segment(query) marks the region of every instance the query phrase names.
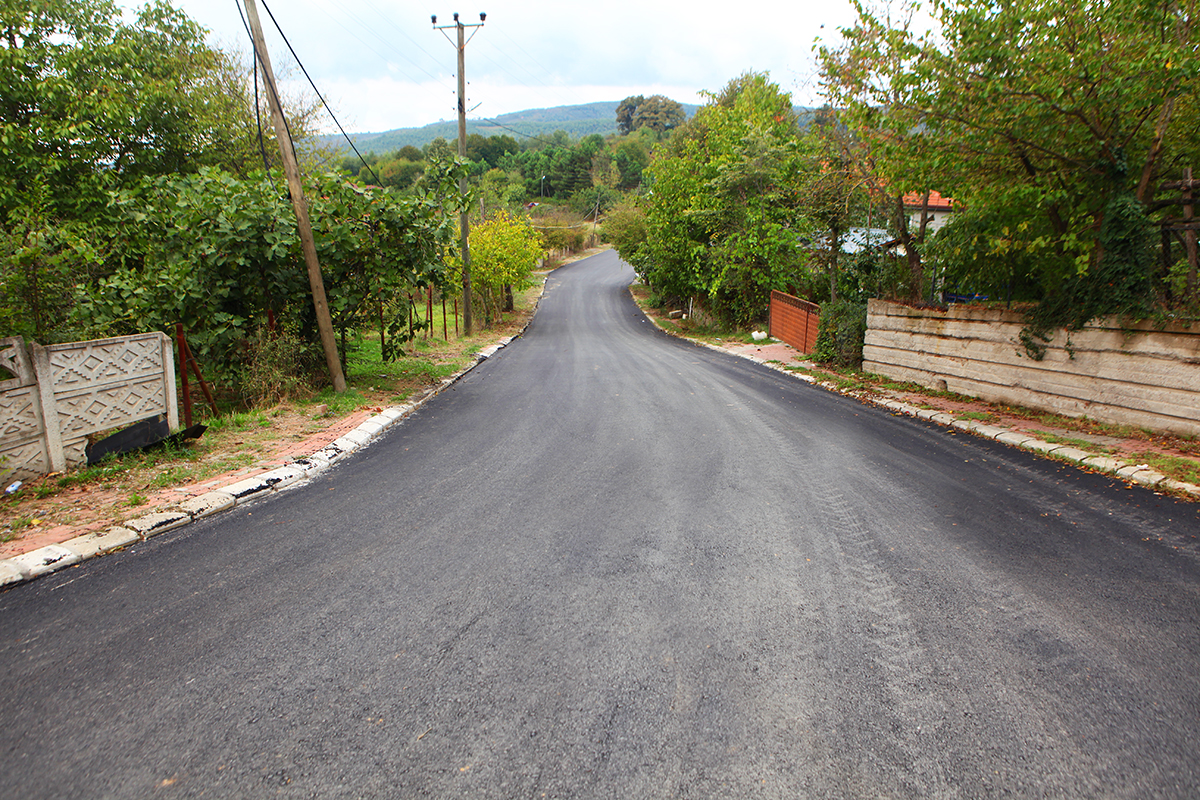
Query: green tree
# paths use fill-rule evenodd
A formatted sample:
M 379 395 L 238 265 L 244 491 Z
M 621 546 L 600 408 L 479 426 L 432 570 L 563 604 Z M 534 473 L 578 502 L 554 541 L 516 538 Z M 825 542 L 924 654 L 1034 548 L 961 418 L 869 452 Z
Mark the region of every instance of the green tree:
M 848 109 L 847 120 L 871 150 L 882 180 L 895 189 L 919 192 L 934 188 L 957 199 L 968 212 L 977 249 L 995 254 L 1028 253 L 1033 285 L 1051 297 L 1070 281 L 1099 269 L 1107 254 L 1102 233 L 1108 211 L 1121 196 L 1146 205 L 1163 177 L 1174 177 L 1200 154 L 1200 135 L 1194 121 L 1200 65 L 1200 33 L 1195 2 L 1150 3 L 1143 0 L 1025 0 L 997 5 L 983 0 L 955 0 L 934 6 L 937 29 L 918 36 L 910 26 L 859 6 L 858 24 L 846 30 L 843 45 L 822 55 L 832 101 Z M 1127 260 L 1127 269 L 1144 269 Z
M 526 218 L 512 216 L 502 210 L 471 229 L 470 244 L 473 288 L 479 293 L 485 315 L 486 324 L 490 325 L 498 316 L 503 305 L 507 287 L 524 288 L 528 286 L 529 275 L 543 254 L 541 239 Z M 461 271 L 461 263 L 455 260 L 454 266 Z
M 677 102 L 661 95 L 652 95 L 638 105 L 632 121 L 632 129 L 648 128 L 659 134 L 663 134 L 681 125 L 685 121 L 686 116 L 681 105 Z
M 429 161 L 454 159 L 457 155 L 456 145 L 452 145 L 443 137 L 439 136 L 432 140 L 424 149 L 424 158 Z
M 245 180 L 212 168 L 203 168 L 196 174 L 148 179 L 116 194 L 110 260 L 115 266 L 110 275 L 83 287 L 75 312 L 78 327 L 90 327 L 91 335 L 110 335 L 155 329 L 173 332 L 174 323 L 183 322 L 199 361 L 228 385 L 237 385 L 249 343 L 257 330 L 274 322 L 297 331 L 311 347 L 317 347 L 317 335 L 307 279 L 302 268 L 294 215 L 280 174 L 256 174 Z M 332 315 L 342 333 L 383 319 L 386 351 L 392 356 L 411 334 L 407 327 L 407 295 L 415 288 L 446 285 L 443 255 L 453 240 L 453 220 L 431 199 L 399 197 L 383 190 L 364 190 L 333 175 L 307 177 L 315 237 Z
M 491 136 L 479 142 L 473 153 L 469 145 L 468 155 L 471 159 L 485 162 L 491 168 L 498 167 L 504 154 L 520 152 L 520 145 L 512 136 Z
M 634 141 L 623 141 L 617 146 L 614 163 L 619 174 L 618 188 L 625 189 L 635 188 L 641 184 L 643 170 L 650 164 L 650 154 L 640 142 Z
M 628 134 L 635 130 L 634 121 L 634 117 L 639 106 L 644 102 L 645 98 L 641 95 L 625 97 L 619 104 L 616 113 L 616 117 L 618 132 L 623 135 Z
M 807 274 L 806 255 L 799 243 L 810 236 L 811 225 L 803 212 L 799 189 L 809 160 L 797 129 L 789 96 L 763 74 L 748 74 L 732 81 L 723 93 L 715 96 L 656 153 L 648 170 L 652 191 L 642 200 L 646 211 L 646 241 L 635 253 L 634 267 L 664 296 L 700 296 L 714 312 L 732 322 L 746 323 L 764 314 L 771 289 L 787 289 Z
M 251 110 L 229 93 L 230 65 L 223 55 L 204 44 L 204 29 L 161 0 L 142 8 L 134 22 L 126 23 L 116 5 L 108 0 L 11 0 L 0 7 L 0 197 L 0 217 L 5 217 L 30 196 L 44 196 L 50 218 L 83 219 L 103 207 L 107 189 L 141 176 L 193 171 L 203 165 L 225 164 L 247 153 L 238 122 Z
M 424 161 L 415 162 L 404 159 L 396 159 L 382 162 L 376 167 L 375 171 L 378 175 L 383 186 L 392 187 L 399 189 L 407 189 L 414 185 L 420 178 L 424 171 Z
M 606 217 L 601 229 L 604 240 L 612 243 L 614 248 L 623 260 L 631 264 L 640 262 L 638 252 L 645 242 L 647 237 L 646 212 L 634 203 L 627 203 L 618 204 Z
M 0 224 L 4 229 L 0 251 L 0 316 L 9 320 L 4 329 L 51 340 L 72 334 L 67 324 L 74 283 L 87 283 L 105 274 L 107 230 L 112 224 L 109 193 L 133 186 L 150 175 L 187 173 L 212 164 L 243 173 L 261 159 L 252 138 L 253 118 L 238 69 L 230 57 L 205 45 L 203 29 L 164 1 L 146 5 L 131 22 L 109 0 L 11 0 L 0 5 Z M 32 326 L 17 322 L 26 314 Z

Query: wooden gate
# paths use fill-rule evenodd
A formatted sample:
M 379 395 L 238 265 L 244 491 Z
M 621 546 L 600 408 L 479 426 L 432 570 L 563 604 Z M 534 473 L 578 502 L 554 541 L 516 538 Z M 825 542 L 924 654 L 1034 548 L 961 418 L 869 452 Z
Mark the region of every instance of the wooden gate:
M 769 324 L 769 332 L 771 336 L 788 344 L 803 353 L 811 353 L 815 345 L 819 328 L 820 305 L 815 304 L 778 291 L 772 291 L 771 296 Z

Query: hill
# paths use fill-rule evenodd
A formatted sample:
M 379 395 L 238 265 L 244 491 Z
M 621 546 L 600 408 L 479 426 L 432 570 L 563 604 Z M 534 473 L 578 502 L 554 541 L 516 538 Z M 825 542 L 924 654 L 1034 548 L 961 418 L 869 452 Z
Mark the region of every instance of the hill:
M 529 137 L 547 136 L 561 129 L 576 140 L 591 134 L 609 135 L 617 133 L 616 122 L 616 110 L 620 101 L 612 101 L 526 110 L 502 115 L 492 119 L 467 120 L 467 132 L 484 136 L 509 135 L 520 141 Z M 422 148 L 436 138 L 441 137 L 452 142 L 457 139 L 457 121 L 444 120 L 420 127 L 396 129 L 384 132 L 351 133 L 351 138 L 360 152 L 391 153 L 407 145 Z M 796 111 L 803 126 L 807 125 L 814 110 L 797 106 Z M 344 147 L 344 141 L 340 135 L 321 136 L 322 141 L 335 147 Z M 699 109 L 699 105 L 681 104 L 689 119 Z
M 527 110 L 501 115 L 491 119 L 467 120 L 467 132 L 485 136 L 508 135 L 518 139 L 548 135 L 562 129 L 575 140 L 594 133 L 604 136 L 616 133 L 616 110 L 620 101 L 613 101 Z M 438 136 L 453 142 L 457 137 L 457 121 L 447 120 L 415 128 L 404 128 L 375 133 L 355 133 L 350 136 L 360 151 L 382 153 L 394 151 L 407 145 L 423 147 Z M 684 104 L 685 113 L 690 117 L 700 106 Z M 340 136 L 325 137 L 332 145 L 341 140 Z

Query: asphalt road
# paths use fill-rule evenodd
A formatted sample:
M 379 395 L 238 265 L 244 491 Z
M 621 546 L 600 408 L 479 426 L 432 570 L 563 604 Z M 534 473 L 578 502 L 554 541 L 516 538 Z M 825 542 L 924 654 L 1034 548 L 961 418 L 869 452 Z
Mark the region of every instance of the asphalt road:
M 865 406 L 748 362 L 666 337 L 645 320 L 623 290 L 633 274 L 610 252 L 553 272 L 540 311 L 525 334 L 369 448 L 301 488 L 2 593 L 0 603 L 0 798 L 185 797 L 679 797 L 1195 797 L 1200 791 L 1200 520 L 1197 507 L 1000 445 Z

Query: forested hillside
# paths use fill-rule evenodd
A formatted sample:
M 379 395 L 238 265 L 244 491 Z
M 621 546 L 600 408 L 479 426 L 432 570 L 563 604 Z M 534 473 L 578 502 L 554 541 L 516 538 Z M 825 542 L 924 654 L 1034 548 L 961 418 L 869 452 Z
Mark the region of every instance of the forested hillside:
M 544 136 L 561 130 L 576 140 L 592 134 L 607 136 L 617 133 L 616 113 L 619 102 L 614 101 L 528 110 L 500 115 L 493 119 L 467 119 L 467 134 L 477 134 L 485 137 L 506 135 L 527 137 Z M 350 136 L 361 151 L 380 153 L 396 150 L 409 145 L 422 148 L 438 137 L 453 141 L 457 136 L 457 121 L 452 119 L 429 124 L 418 128 L 404 128 L 378 133 L 355 133 Z M 693 115 L 699 106 L 680 104 L 687 116 Z M 324 137 L 331 145 L 341 147 L 343 143 L 339 137 Z

